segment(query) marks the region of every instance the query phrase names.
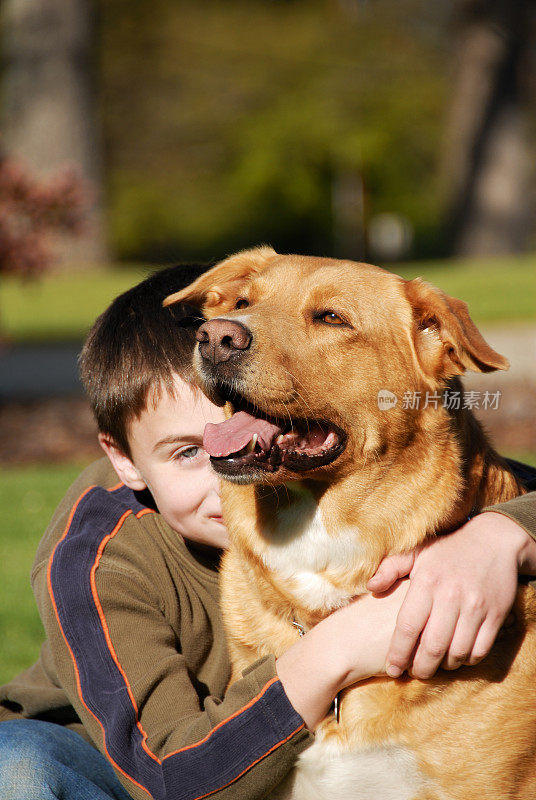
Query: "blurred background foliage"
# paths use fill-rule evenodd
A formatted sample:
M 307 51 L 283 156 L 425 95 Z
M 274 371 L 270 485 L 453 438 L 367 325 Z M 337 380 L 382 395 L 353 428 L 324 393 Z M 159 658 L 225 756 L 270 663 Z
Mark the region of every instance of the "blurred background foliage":
M 355 178 L 359 204 L 361 191 L 368 215 L 395 211 L 410 219 L 415 232 L 415 254 L 440 253 L 441 198 L 436 182 L 449 88 L 447 7 L 418 0 L 387 0 L 345 5 L 323 0 L 200 0 L 101 0 L 99 7 L 99 94 L 109 178 L 108 197 L 111 242 L 120 258 L 165 261 L 194 257 L 212 259 L 250 243 L 267 241 L 280 250 L 341 254 L 334 214 L 338 186 Z
M 87 235 L 63 263 L 141 261 L 160 264 L 190 259 L 213 260 L 242 247 L 266 241 L 279 250 L 332 255 L 388 263 L 402 259 L 521 252 L 534 249 L 536 127 L 532 124 L 536 95 L 536 0 L 253 0 L 69 0 L 4 0 L 1 18 L 4 74 L 2 101 L 4 150 L 8 157 L 25 160 L 38 174 L 75 163 L 80 169 L 89 203 Z

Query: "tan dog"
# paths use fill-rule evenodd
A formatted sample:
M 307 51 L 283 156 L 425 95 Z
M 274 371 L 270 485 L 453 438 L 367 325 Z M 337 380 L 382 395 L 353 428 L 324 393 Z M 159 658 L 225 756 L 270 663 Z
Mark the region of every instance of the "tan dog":
M 409 281 L 370 265 L 301 256 L 282 256 L 265 247 L 233 255 L 167 301 L 199 303 L 209 321 L 199 328 L 195 364 L 203 391 L 217 404 L 229 403 L 234 416 L 218 426 L 206 426 L 205 443 L 217 472 L 227 479 L 222 486 L 224 511 L 232 541 L 222 574 L 223 603 L 235 675 L 263 653 L 282 654 L 297 638 L 296 621 L 307 628 L 361 592 L 384 556 L 411 549 L 431 536 L 452 530 L 486 505 L 511 498 L 523 491 L 467 408 L 445 408 L 443 390 L 462 391 L 458 376 L 467 369 L 483 372 L 508 368 L 508 361 L 488 346 L 467 314 L 467 306 L 417 279 Z M 516 603 L 517 621 L 479 666 L 444 672 L 429 681 L 378 679 L 363 682 L 342 693 L 339 724 L 331 714 L 318 728 L 314 745 L 305 751 L 277 797 L 368 800 L 517 800 L 536 798 L 536 685 L 535 598 L 531 588 L 521 588 Z M 378 405 L 385 389 L 399 400 L 384 411 Z M 406 393 L 421 392 L 418 407 L 402 402 Z

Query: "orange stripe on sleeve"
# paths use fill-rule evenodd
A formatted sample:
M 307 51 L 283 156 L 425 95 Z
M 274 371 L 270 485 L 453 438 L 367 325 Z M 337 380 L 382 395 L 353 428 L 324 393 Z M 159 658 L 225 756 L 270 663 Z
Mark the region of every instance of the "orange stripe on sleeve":
M 105 731 L 103 724 L 94 713 L 87 705 L 84 699 L 81 687 L 80 676 L 75 656 L 69 643 L 60 620 L 51 580 L 51 573 L 52 565 L 56 551 L 61 542 L 65 539 L 70 529 L 75 514 L 83 498 L 96 486 L 89 486 L 80 496 L 74 505 L 69 516 L 66 527 L 62 536 L 54 548 L 49 560 L 47 575 L 47 582 L 48 590 L 54 611 L 57 623 L 62 635 L 62 637 L 69 652 L 74 670 L 77 687 L 77 692 L 81 702 L 88 712 L 98 724 L 102 731 L 102 738 L 103 748 L 109 760 L 121 774 L 152 798 L 151 794 L 146 787 L 139 783 L 124 771 L 115 761 L 109 753 L 106 746 Z M 125 513 L 121 519 L 121 524 L 132 513 L 130 510 Z
M 259 758 L 252 763 L 232 780 L 226 784 L 217 788 L 206 794 L 198 796 L 195 800 L 203 800 L 203 798 L 208 797 L 216 792 L 226 788 L 231 785 L 242 776 L 271 753 L 291 739 L 295 734 L 305 727 L 305 723 L 303 723 L 286 738 L 277 743 Z
M 171 757 L 172 756 L 186 751 L 204 744 L 216 731 L 254 705 L 279 678 L 275 675 L 252 700 L 215 726 L 203 739 L 172 752 L 165 756 L 163 760 Z
M 109 630 L 96 587 L 95 574 L 98 568 L 102 554 L 109 541 L 115 536 L 122 526 L 124 521 L 132 512 L 129 510 L 123 514 L 112 532 L 103 539 L 99 547 L 96 559 L 91 570 L 90 577 L 90 582 L 93 596 L 103 630 L 106 642 L 113 660 L 123 678 L 128 694 L 136 715 L 136 724 L 142 736 L 142 745 L 147 754 L 158 763 L 161 763 L 160 759 L 150 750 L 147 744 L 147 734 L 144 730 L 139 720 L 139 710 L 126 674 L 121 665 L 114 647 L 111 640 Z

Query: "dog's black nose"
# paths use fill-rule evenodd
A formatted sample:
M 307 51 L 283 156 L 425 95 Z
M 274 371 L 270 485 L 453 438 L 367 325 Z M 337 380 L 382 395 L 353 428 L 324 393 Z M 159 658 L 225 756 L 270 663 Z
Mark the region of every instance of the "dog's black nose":
M 222 319 L 216 318 L 203 323 L 198 329 L 196 335 L 201 356 L 215 365 L 227 361 L 234 356 L 239 356 L 250 347 L 253 336 L 246 326 L 239 322 L 229 319 Z

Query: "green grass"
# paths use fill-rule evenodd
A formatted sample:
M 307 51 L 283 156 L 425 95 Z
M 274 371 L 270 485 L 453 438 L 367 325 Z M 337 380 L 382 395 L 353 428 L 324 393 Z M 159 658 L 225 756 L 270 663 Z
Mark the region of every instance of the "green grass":
M 127 268 L 103 269 L 46 276 L 37 282 L 23 283 L 10 276 L 3 277 L 0 283 L 0 331 L 14 340 L 53 340 L 82 339 L 96 317 L 116 295 L 132 286 L 150 272 L 150 267 L 132 266 Z M 406 278 L 421 276 L 449 294 L 468 302 L 472 317 L 479 324 L 519 323 L 536 322 L 536 254 L 480 260 L 450 260 L 430 262 L 418 262 L 396 266 L 392 269 Z
M 0 469 L 0 506 L 2 510 L 2 520 L 0 531 L 0 684 L 10 679 L 18 672 L 30 666 L 37 657 L 43 637 L 43 632 L 30 585 L 30 572 L 37 545 L 58 503 L 71 483 L 81 470 L 81 465 L 68 464 L 59 466 L 27 467 Z
M 117 295 L 125 291 L 148 275 L 150 271 L 149 267 L 133 266 L 126 268 L 106 269 L 102 268 L 43 276 L 40 280 L 21 281 L 12 276 L 4 276 L 0 281 L 0 331 L 10 339 L 21 341 L 30 340 L 82 340 L 95 319 Z
M 454 259 L 432 262 L 418 262 L 397 267 L 393 270 L 406 278 L 421 276 L 448 294 L 466 301 L 473 319 L 480 324 L 519 323 L 536 322 L 536 254 L 528 254 L 521 256 L 507 256 L 490 259 Z

